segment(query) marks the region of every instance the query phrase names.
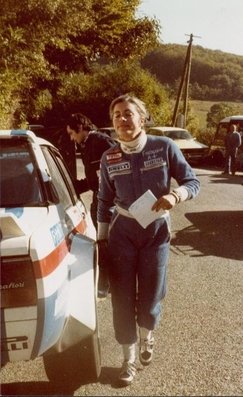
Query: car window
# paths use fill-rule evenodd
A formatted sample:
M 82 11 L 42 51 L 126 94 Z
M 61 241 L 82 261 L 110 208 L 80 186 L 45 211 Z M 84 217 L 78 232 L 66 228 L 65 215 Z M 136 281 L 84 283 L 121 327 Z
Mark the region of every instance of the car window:
M 32 157 L 30 148 L 27 142 L 23 142 L 12 139 L 1 140 L 0 159 L 0 203 L 1 207 L 15 207 L 38 206 L 42 203 L 43 199 L 34 161 Z
M 77 196 L 72 180 L 72 179 L 69 172 L 64 164 L 62 159 L 60 158 L 62 157 L 57 156 L 56 159 L 60 167 L 65 178 L 72 195 L 75 198 L 75 202 L 78 199 Z
M 169 137 L 174 140 L 175 139 L 192 139 L 192 137 L 188 131 L 183 131 L 183 130 L 181 131 L 173 130 L 171 131 L 166 131 L 165 134 L 168 138 Z
M 43 153 L 47 162 L 51 178 L 54 185 L 58 194 L 59 199 L 63 206 L 64 210 L 68 209 L 69 207 L 73 205 L 72 195 L 76 195 L 73 187 L 71 181 L 71 179 L 63 164 L 61 166 L 62 161 L 60 157 L 55 153 L 51 151 L 48 147 L 42 147 Z M 65 173 L 65 178 L 62 173 L 63 172 Z M 69 189 L 72 189 L 71 195 Z M 61 168 L 60 170 L 59 165 Z

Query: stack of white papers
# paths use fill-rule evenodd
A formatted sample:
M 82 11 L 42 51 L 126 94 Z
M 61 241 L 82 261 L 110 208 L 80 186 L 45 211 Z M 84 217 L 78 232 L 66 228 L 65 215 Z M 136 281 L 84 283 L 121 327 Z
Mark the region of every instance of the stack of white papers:
M 155 211 L 151 211 L 153 210 L 151 209 L 153 205 L 157 200 L 153 193 L 152 194 L 151 190 L 147 190 L 146 192 L 135 201 L 134 201 L 128 209 L 128 210 L 142 227 L 145 228 L 151 223 L 155 220 L 161 217 L 165 212 L 162 208 L 159 212 Z

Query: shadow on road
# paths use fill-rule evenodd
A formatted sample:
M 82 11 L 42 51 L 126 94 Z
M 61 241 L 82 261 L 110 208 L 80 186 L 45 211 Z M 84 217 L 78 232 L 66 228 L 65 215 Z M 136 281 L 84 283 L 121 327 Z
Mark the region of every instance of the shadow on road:
M 198 213 L 188 213 L 184 216 L 193 224 L 183 230 L 175 231 L 171 241 L 171 245 L 178 248 L 183 253 L 183 248 L 179 248 L 181 246 L 186 246 L 186 254 L 192 256 L 214 256 L 237 260 L 243 260 L 243 211 L 206 211 Z M 202 254 L 188 253 L 188 246 L 192 247 L 191 251 L 198 251 Z
M 63 384 L 54 384 L 48 381 L 36 382 L 25 382 L 7 383 L 1 385 L 1 395 L 10 396 L 18 395 L 19 396 L 43 396 L 47 395 L 64 396 L 73 396 L 75 391 L 70 388 L 63 389 Z M 119 371 L 120 373 L 120 368 L 108 367 L 103 367 L 99 378 L 98 383 L 105 385 L 111 385 L 112 388 L 116 389 L 121 387 L 117 382 Z M 80 387 L 84 385 L 83 383 Z
M 7 383 L 1 385 L 1 395 L 21 395 L 25 396 L 30 395 L 35 396 L 39 395 L 40 396 L 48 395 L 65 396 L 65 395 L 72 396 L 74 392 L 69 390 L 64 390 L 60 385 L 56 385 L 47 381 L 45 382 L 25 382 Z
M 241 175 L 236 175 L 232 176 L 232 175 L 227 176 L 218 174 L 213 174 L 215 175 L 211 175 L 210 183 L 214 183 L 216 184 L 220 183 L 231 184 L 237 185 L 235 184 L 242 184 L 243 180 L 243 176 Z

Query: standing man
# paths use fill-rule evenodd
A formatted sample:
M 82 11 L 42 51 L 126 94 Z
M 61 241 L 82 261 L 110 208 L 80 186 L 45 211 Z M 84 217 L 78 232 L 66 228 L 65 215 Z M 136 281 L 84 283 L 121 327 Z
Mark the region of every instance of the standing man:
M 225 138 L 225 148 L 226 152 L 225 155 L 225 168 L 223 174 L 224 175 L 229 175 L 231 170 L 232 175 L 235 175 L 236 169 L 236 159 L 239 146 L 240 148 L 241 142 L 241 136 L 239 132 L 237 131 L 237 127 L 235 124 L 231 124 Z
M 96 230 L 97 230 L 97 207 L 98 203 L 97 198 L 99 179 L 100 160 L 103 152 L 111 147 L 115 144 L 114 140 L 104 133 L 97 132 L 95 126 L 88 117 L 80 113 L 70 115 L 66 123 L 67 132 L 71 140 L 75 142 L 75 144 L 79 146 L 81 154 L 81 158 L 84 166 L 85 178 L 80 180 L 76 180 L 75 185 L 76 191 L 80 194 L 92 189 L 93 195 L 90 210 L 91 217 Z M 99 266 L 99 271 L 98 294 L 99 297 L 106 297 L 109 290 L 109 284 L 105 264 Z

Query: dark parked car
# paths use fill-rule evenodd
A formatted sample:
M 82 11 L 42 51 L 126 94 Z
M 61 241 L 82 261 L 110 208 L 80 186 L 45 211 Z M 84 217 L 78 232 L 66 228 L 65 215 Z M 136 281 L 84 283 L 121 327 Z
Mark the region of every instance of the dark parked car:
M 237 130 L 240 132 L 242 139 L 242 143 L 238 151 L 236 162 L 236 169 L 242 172 L 243 168 L 243 115 L 236 115 L 230 116 L 224 118 L 219 122 L 212 142 L 210 146 L 209 154 L 208 159 L 209 163 L 223 168 L 225 164 L 225 139 L 227 132 L 232 124 L 234 124 L 237 126 Z

